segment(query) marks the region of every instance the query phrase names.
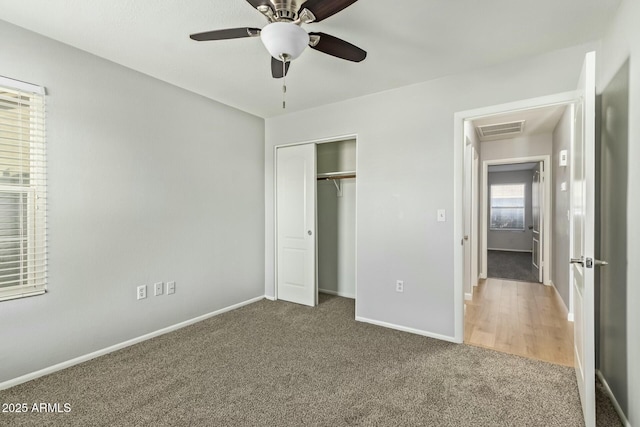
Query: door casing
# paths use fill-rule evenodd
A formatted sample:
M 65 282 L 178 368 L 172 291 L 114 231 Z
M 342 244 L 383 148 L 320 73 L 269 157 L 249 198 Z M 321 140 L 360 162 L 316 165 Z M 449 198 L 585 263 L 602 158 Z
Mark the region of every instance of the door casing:
M 312 144 L 316 145 L 347 140 L 356 140 L 356 170 L 358 170 L 358 161 L 359 157 L 358 153 L 359 147 L 357 134 L 348 134 L 292 143 L 280 144 L 273 147 L 274 170 L 273 183 L 274 198 L 277 197 L 277 150 L 281 148 L 306 144 Z M 278 242 L 277 238 L 278 232 L 277 226 L 278 222 L 277 207 L 277 203 L 274 203 L 273 219 L 274 241 L 273 249 L 274 251 L 274 273 L 273 277 L 274 283 L 274 296 L 273 300 L 278 300 L 278 288 L 277 284 L 278 274 L 278 260 L 277 256 L 278 250 Z M 357 318 L 358 308 L 357 298 L 358 280 L 357 258 L 358 250 L 357 244 L 358 238 L 358 223 L 357 219 L 358 213 L 358 182 L 356 179 L 356 208 L 355 245 L 355 260 L 356 264 L 355 279 L 355 312 Z M 314 235 L 317 235 L 317 219 L 313 231 Z M 318 249 L 317 246 L 318 240 L 316 237 L 316 266 L 317 260 Z M 318 280 L 317 273 L 318 269 L 316 267 L 316 294 Z
M 546 286 L 551 284 L 550 272 L 551 266 L 551 227 L 548 218 L 551 218 L 551 184 L 552 180 L 551 169 L 551 159 L 549 155 L 499 159 L 483 161 L 482 178 L 483 191 L 480 228 L 482 235 L 480 239 L 482 246 L 481 250 L 482 254 L 481 270 L 480 274 L 482 278 L 487 278 L 487 239 L 488 229 L 487 225 L 488 221 L 488 172 L 489 166 L 497 165 L 538 162 L 544 162 L 544 211 L 542 216 L 543 220 L 542 230 L 543 234 L 542 244 L 543 248 L 543 282 Z
M 464 163 L 465 137 L 464 122 L 482 117 L 515 111 L 555 105 L 566 105 L 573 104 L 578 98 L 575 90 L 561 93 L 475 109 L 454 113 L 454 202 L 453 223 L 454 231 L 453 235 L 454 243 L 453 247 L 454 267 L 454 342 L 462 343 L 464 339 L 464 287 L 463 280 L 465 264 L 464 253 L 464 248 L 461 244 L 464 234 L 464 216 L 463 189 L 465 169 Z

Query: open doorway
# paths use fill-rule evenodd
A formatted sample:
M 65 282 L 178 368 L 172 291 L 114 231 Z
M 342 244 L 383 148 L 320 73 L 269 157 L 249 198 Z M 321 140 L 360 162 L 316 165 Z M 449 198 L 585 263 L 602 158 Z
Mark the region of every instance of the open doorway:
M 487 211 L 484 215 L 488 218 L 486 236 L 487 278 L 502 279 L 534 283 L 542 283 L 545 266 L 544 250 L 548 243 L 545 238 L 546 221 L 545 208 L 545 186 L 548 182 L 544 178 L 544 161 L 530 161 L 528 162 L 508 163 L 489 165 L 485 188 L 487 197 Z
M 554 220 L 557 216 L 552 204 L 557 195 L 565 196 L 566 185 L 555 179 L 555 174 L 565 179 L 558 159 L 564 143 L 570 144 L 572 117 L 571 101 L 469 118 L 465 124 L 465 141 L 477 152 L 481 169 L 475 172 L 465 161 L 465 186 L 480 193 L 475 203 L 480 205 L 474 210 L 473 197 L 465 200 L 465 224 L 474 222 L 466 219 L 477 215 L 478 227 L 469 229 L 469 237 L 464 240 L 477 248 L 477 259 L 473 259 L 474 251 L 465 249 L 465 269 L 469 269 L 469 283 L 465 274 L 465 305 L 464 342 L 501 351 L 569 366 L 573 365 L 573 325 L 568 321 L 570 300 L 562 298 L 553 281 L 554 247 L 568 245 L 569 234 L 554 234 Z M 474 277 L 472 270 L 474 264 L 478 265 L 478 275 Z M 568 277 L 561 285 L 569 289 Z M 564 218 L 568 231 L 568 220 L 565 210 Z

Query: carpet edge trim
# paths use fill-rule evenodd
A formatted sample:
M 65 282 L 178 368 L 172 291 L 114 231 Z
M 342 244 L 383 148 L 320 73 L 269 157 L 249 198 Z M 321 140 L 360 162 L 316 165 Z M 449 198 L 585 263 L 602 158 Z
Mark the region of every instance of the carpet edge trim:
M 208 313 L 204 314 L 152 332 L 122 342 L 60 363 L 5 381 L 0 383 L 0 390 L 4 390 L 18 385 L 56 372 L 79 364 L 110 353 L 142 342 L 191 325 L 207 319 L 265 299 L 263 295 Z
M 418 329 L 403 326 L 385 322 L 367 318 L 360 316 L 356 316 L 355 320 L 360 322 L 372 324 L 378 326 L 410 333 L 427 337 L 450 342 L 455 343 L 461 343 L 461 341 L 457 341 L 454 337 L 438 334 Z
M 596 375 L 601 382 L 608 397 L 613 405 L 616 412 L 620 418 L 621 421 L 625 427 L 631 427 L 630 423 L 627 419 L 622 409 L 609 386 L 600 369 L 596 369 Z

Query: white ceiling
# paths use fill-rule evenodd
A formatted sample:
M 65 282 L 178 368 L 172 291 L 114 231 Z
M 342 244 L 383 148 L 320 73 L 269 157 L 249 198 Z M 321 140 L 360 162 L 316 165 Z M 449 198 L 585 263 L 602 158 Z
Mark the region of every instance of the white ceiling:
M 560 119 L 568 106 L 566 105 L 553 105 L 544 107 L 517 111 L 489 116 L 472 120 L 472 124 L 474 128 L 481 126 L 502 124 L 520 121 L 524 121 L 524 128 L 522 133 L 514 135 L 509 135 L 482 137 L 478 135 L 481 142 L 505 139 L 509 139 L 539 134 L 547 134 L 553 132 Z
M 0 0 L 0 18 L 23 27 L 261 117 L 267 117 L 326 104 L 411 84 L 598 39 L 621 0 L 406 0 L 400 1 L 360 0 L 338 14 L 323 21 L 305 26 L 308 31 L 322 31 L 356 44 L 368 52 L 367 60 L 359 64 L 341 60 L 307 49 L 291 66 L 288 77 L 287 110 L 281 108 L 281 81 L 271 78 L 269 56 L 258 38 L 208 42 L 194 42 L 187 37 L 191 33 L 234 27 L 263 27 L 267 21 L 244 0 Z

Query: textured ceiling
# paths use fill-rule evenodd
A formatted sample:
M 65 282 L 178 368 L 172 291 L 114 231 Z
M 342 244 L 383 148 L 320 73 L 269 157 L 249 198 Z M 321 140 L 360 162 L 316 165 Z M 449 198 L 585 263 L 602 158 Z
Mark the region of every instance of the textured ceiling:
M 621 0 L 405 0 L 399 1 L 361 0 L 325 21 L 304 26 L 309 31 L 324 32 L 346 40 L 368 51 L 368 58 L 362 63 L 351 63 L 308 49 L 291 66 L 288 77 L 287 110 L 281 110 L 281 82 L 270 77 L 270 57 L 259 39 L 243 39 L 211 42 L 194 42 L 187 37 L 190 33 L 234 27 L 263 27 L 267 21 L 244 0 L 28 0 L 0 0 L 0 19 L 7 21 L 258 116 L 267 117 L 326 104 L 436 78 L 598 39 Z

